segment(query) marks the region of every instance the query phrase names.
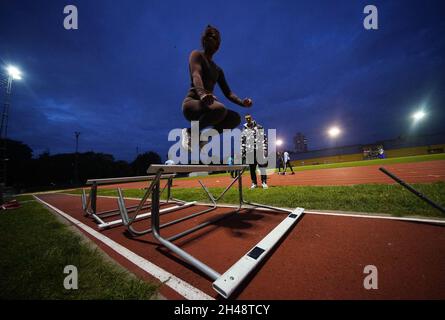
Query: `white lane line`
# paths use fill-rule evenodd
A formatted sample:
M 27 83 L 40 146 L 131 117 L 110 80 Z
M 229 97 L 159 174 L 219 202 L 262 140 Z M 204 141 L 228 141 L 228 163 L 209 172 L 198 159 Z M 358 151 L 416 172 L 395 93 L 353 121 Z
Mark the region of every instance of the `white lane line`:
M 309 210 L 305 210 L 305 213 L 309 214 L 313 214 L 333 216 L 341 216 L 358 218 L 379 219 L 395 220 L 399 221 L 418 222 L 438 224 L 445 224 L 445 219 L 429 219 L 421 218 L 399 217 L 389 216 L 377 215 L 354 213 L 340 213 L 328 212 Z M 219 207 L 234 208 L 238 208 L 238 205 L 222 204 L 218 204 Z M 259 207 L 255 210 L 264 211 L 275 211 L 267 208 L 261 208 Z M 208 206 L 208 203 L 201 202 L 197 202 L 194 204 L 199 205 Z M 243 208 L 252 209 L 248 205 Z M 135 198 L 127 198 L 130 199 L 139 200 L 141 199 Z M 65 194 L 68 195 L 79 196 L 72 194 Z M 110 196 L 107 198 L 118 198 L 114 197 Z M 288 208 L 283 208 L 286 209 L 292 210 L 294 209 Z
M 341 213 L 337 213 L 321 212 L 308 210 L 304 212 L 306 213 L 319 215 L 340 216 L 348 217 L 361 218 L 379 219 L 394 220 L 401 221 L 416 222 L 427 223 L 440 224 L 444 224 L 445 226 L 445 220 L 437 219 L 427 219 L 419 218 L 397 217 L 385 216 L 373 215 L 353 214 Z
M 311 214 L 331 216 L 342 216 L 355 218 L 376 219 L 383 219 L 399 221 L 418 222 L 424 223 L 441 224 L 445 224 L 445 219 L 428 219 L 420 218 L 398 217 L 378 215 L 374 215 L 349 213 L 344 213 L 324 212 L 309 210 L 305 210 L 304 213 L 307 214 Z M 247 205 L 245 205 L 241 208 L 246 209 L 252 209 L 260 211 L 271 211 L 273 212 L 277 210 L 266 208 L 254 207 Z M 229 208 L 238 208 L 238 205 L 222 204 L 218 204 L 218 207 Z M 210 205 L 205 203 L 201 202 L 196 202 L 196 205 Z M 283 209 L 294 210 L 290 208 L 286 208 L 282 207 Z
M 140 268 L 156 278 L 177 292 L 185 298 L 189 300 L 213 300 L 215 299 L 179 278 L 150 262 L 144 258 L 139 256 L 118 243 L 114 241 L 79 221 L 71 216 L 34 195 L 35 199 L 56 212 L 95 238 L 100 241 L 119 254 Z

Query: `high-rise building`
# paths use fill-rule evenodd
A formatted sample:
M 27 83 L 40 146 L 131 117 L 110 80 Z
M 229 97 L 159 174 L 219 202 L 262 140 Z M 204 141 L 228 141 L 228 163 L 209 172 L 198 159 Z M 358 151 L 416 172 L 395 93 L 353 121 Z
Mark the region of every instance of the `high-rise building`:
M 307 140 L 305 136 L 300 132 L 298 132 L 294 137 L 295 148 L 295 152 L 297 153 L 306 152 L 308 151 Z

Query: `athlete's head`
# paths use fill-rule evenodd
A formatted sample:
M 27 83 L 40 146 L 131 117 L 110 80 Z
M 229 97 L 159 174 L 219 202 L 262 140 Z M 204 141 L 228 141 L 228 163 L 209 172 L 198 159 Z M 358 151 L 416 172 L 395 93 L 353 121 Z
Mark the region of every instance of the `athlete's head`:
M 213 54 L 218 50 L 221 42 L 220 34 L 218 30 L 214 27 L 210 25 L 208 25 L 205 30 L 201 38 L 201 43 L 203 48 L 206 53 Z

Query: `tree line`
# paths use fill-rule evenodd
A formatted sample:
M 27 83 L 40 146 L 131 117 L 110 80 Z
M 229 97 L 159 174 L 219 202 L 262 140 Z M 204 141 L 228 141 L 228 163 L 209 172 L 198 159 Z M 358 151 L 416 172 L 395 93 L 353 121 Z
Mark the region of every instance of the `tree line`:
M 33 150 L 27 145 L 22 142 L 10 139 L 6 139 L 6 141 L 0 140 L 1 144 L 6 146 L 2 159 L 5 159 L 6 165 L 6 186 L 14 188 L 16 192 L 29 192 L 44 189 L 49 189 L 82 185 L 90 178 L 104 178 L 145 175 L 147 169 L 150 164 L 161 164 L 161 158 L 156 152 L 150 151 L 140 154 L 131 162 L 114 159 L 113 155 L 109 154 L 92 152 L 56 154 L 52 155 L 47 151 L 36 157 L 33 157 Z

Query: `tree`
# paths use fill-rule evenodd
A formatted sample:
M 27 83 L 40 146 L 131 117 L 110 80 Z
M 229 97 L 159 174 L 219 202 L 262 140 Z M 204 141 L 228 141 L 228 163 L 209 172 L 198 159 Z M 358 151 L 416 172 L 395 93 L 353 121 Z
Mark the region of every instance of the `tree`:
M 19 141 L 8 139 L 5 140 L 1 139 L 0 141 L 0 145 L 5 145 L 6 149 L 4 155 L 3 155 L 6 162 L 6 181 L 7 185 L 11 186 L 24 185 L 29 178 L 29 176 L 32 172 L 29 166 L 32 159 L 33 152 L 31 148 L 27 145 Z
M 161 164 L 161 157 L 156 152 L 150 151 L 145 153 L 144 153 L 137 156 L 135 160 L 131 163 L 132 171 L 133 169 L 133 174 L 137 176 L 142 175 L 146 175 L 147 173 L 146 172 L 148 168 L 151 164 Z
M 61 188 L 71 186 L 75 184 L 74 169 L 76 153 L 56 154 L 52 156 L 48 150 L 41 154 L 37 158 L 33 158 L 33 153 L 31 148 L 22 142 L 6 139 L 7 153 L 2 155 L 7 159 L 7 180 L 8 186 L 13 186 L 17 191 L 22 192 L 28 190 L 39 190 L 43 187 L 54 187 Z M 135 175 L 146 175 L 146 170 L 150 164 L 161 163 L 161 157 L 156 153 L 151 151 L 140 155 L 130 164 L 125 161 L 116 161 L 112 155 L 103 153 L 87 152 L 78 154 L 78 163 L 80 184 L 84 184 L 88 178 L 107 178 L 128 176 Z

